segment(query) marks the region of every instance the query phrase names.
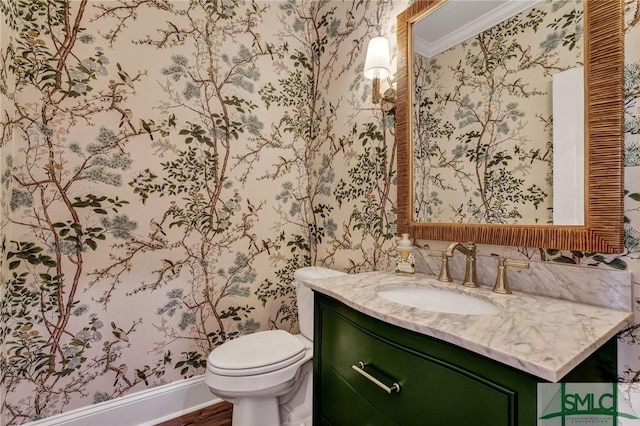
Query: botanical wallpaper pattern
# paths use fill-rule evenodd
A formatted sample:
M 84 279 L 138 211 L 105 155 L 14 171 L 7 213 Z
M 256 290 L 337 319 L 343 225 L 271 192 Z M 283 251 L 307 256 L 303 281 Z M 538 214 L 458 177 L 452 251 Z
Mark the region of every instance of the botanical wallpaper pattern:
M 2 120 L 3 175 L 3 244 L 5 251 L 2 309 L 2 352 L 3 418 L 7 424 L 18 424 L 203 372 L 210 349 L 241 334 L 269 328 L 297 329 L 292 279 L 295 268 L 319 262 L 350 271 L 386 268 L 394 234 L 391 121 L 375 110 L 367 110 L 345 130 L 334 128 L 341 110 L 354 110 L 328 95 L 337 76 L 351 84 L 356 108 L 370 104 L 359 72 L 364 42 L 379 32 L 375 19 L 390 16 L 390 2 L 321 2 L 213 0 L 171 1 L 30 1 L 1 3 L 8 37 L 3 39 L 2 88 L 6 107 Z M 338 225 L 333 215 L 344 206 L 350 219 Z M 351 169 L 338 179 L 335 168 L 347 159 Z M 351 259 L 336 258 L 349 249 Z M 332 247 L 319 248 L 330 239 Z
M 403 0 L 357 1 L 145 0 L 1 0 L 3 19 L 0 56 L 0 116 L 2 255 L 0 302 L 1 424 L 20 424 L 202 373 L 210 349 L 239 335 L 269 328 L 298 329 L 292 281 L 295 268 L 317 263 L 350 272 L 390 269 L 395 241 L 395 159 L 394 118 L 370 103 L 370 83 L 362 75 L 366 42 L 379 34 L 394 42 L 395 16 L 409 3 Z M 492 248 L 523 257 L 545 256 L 553 260 L 637 269 L 640 248 L 638 200 L 638 143 L 640 52 L 637 40 L 627 47 L 627 175 L 628 205 L 627 252 L 615 258 L 596 254 L 546 252 L 540 249 Z M 639 371 L 635 325 L 625 332 L 621 341 L 629 362 L 620 373 L 630 380 Z M 639 39 L 640 9 L 635 1 L 627 4 L 628 39 Z
M 551 85 L 553 75 L 566 69 L 582 65 L 582 2 L 549 0 L 523 12 L 449 49 L 430 58 L 414 53 L 413 148 L 415 189 L 413 215 L 419 221 L 470 223 L 552 223 L 552 193 L 553 163 Z

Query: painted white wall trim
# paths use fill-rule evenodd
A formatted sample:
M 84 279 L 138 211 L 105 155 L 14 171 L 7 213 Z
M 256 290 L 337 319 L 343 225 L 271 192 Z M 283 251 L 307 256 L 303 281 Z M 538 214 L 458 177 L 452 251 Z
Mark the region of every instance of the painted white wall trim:
M 151 426 L 181 416 L 223 401 L 211 393 L 204 381 L 204 375 L 194 377 L 145 390 L 113 400 L 74 410 L 26 424 L 30 426 L 138 426 Z

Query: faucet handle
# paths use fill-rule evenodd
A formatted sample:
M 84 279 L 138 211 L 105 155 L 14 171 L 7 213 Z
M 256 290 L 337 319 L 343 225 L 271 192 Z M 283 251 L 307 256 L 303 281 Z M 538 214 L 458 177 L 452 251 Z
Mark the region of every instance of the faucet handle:
M 429 251 L 428 254 L 429 256 L 437 258 L 448 257 L 452 257 L 451 255 L 447 255 L 445 251 Z
M 453 256 L 444 251 L 429 251 L 428 254 L 429 256 L 441 259 L 441 266 L 440 273 L 437 279 L 442 282 L 453 282 L 450 272 L 448 259 Z
M 529 262 L 510 260 L 504 257 L 498 255 L 492 254 L 494 256 L 498 258 L 498 268 L 496 280 L 493 288 L 493 292 L 503 294 L 511 294 L 512 292 L 509 285 L 507 277 L 507 267 L 513 267 L 525 269 L 529 269 Z
M 505 267 L 514 267 L 524 269 L 529 269 L 529 264 L 528 262 L 505 259 L 504 264 Z

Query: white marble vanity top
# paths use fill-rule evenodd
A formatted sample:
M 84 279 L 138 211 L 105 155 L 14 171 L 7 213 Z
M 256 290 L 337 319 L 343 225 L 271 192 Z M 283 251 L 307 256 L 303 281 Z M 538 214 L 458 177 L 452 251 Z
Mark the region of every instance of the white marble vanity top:
M 632 317 L 631 311 L 615 310 L 546 297 L 517 293 L 506 295 L 493 293 L 489 287 L 468 289 L 458 282 L 448 283 L 435 282 L 434 277 L 422 274 L 400 275 L 390 272 L 372 272 L 308 281 L 304 283 L 313 290 L 331 297 L 363 313 L 391 324 L 445 341 L 552 382 L 558 381 L 624 327 Z M 500 308 L 500 313 L 491 315 L 467 315 L 440 313 L 409 307 L 384 299 L 376 294 L 376 289 L 381 287 L 421 285 L 436 286 L 473 295 L 490 301 Z

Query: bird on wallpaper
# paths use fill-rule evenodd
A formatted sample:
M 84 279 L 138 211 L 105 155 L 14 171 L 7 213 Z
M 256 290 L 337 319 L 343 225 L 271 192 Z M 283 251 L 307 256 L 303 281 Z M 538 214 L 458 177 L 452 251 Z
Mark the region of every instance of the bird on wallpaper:
M 146 364 L 143 370 L 137 369 L 135 370 L 137 377 L 144 381 L 145 385 L 149 386 L 148 385 L 148 377 L 151 372 L 151 368 L 147 365 Z
M 263 247 L 267 252 L 269 256 L 271 254 L 269 245 L 270 241 L 271 240 L 262 240 L 262 245 Z
M 149 226 L 154 235 L 155 234 L 159 232 L 163 235 L 166 236 L 166 234 L 163 229 L 161 225 L 155 221 L 156 220 L 152 218 L 149 223 Z
M 118 75 L 124 83 L 128 86 L 133 89 L 134 88 L 133 81 L 129 75 L 124 71 L 119 63 L 117 63 L 118 73 Z
M 247 201 L 247 205 L 248 209 L 251 214 L 255 215 L 257 211 L 255 207 L 248 198 Z
M 527 49 L 523 50 L 520 59 L 519 57 L 519 62 L 522 62 L 524 58 L 529 56 L 531 51 L 531 46 L 528 46 Z
M 113 386 L 117 386 L 116 385 L 121 377 L 125 378 L 124 377 L 129 367 L 125 364 L 121 364 L 120 366 L 116 367 L 115 366 L 116 374 L 115 380 Z
M 112 330 L 113 335 L 119 340 L 124 342 L 128 342 L 129 341 L 127 332 L 121 328 L 116 326 L 115 322 L 111 322 Z
M 180 31 L 176 25 L 169 21 L 165 21 L 171 28 L 170 33 L 171 33 L 175 34 L 178 41 L 180 41 Z
M 532 164 L 533 163 L 535 159 L 539 158 L 540 150 L 541 149 L 531 150 L 531 155 L 530 164 Z
M 175 263 L 168 259 L 161 259 L 162 264 L 165 269 L 167 270 L 171 270 L 171 272 L 174 276 L 175 274 Z
M 546 151 L 542 157 L 542 160 L 546 160 L 549 159 L 550 161 L 553 151 L 553 145 L 551 142 L 547 142 L 545 145 Z
M 257 236 L 254 232 L 253 234 L 247 235 L 250 239 L 249 247 L 247 248 L 251 249 L 252 245 L 258 252 L 260 251 L 257 245 L 256 238 L 257 240 Z
M 156 126 L 152 119 L 148 121 L 148 122 L 142 119 L 140 119 L 140 125 L 144 131 L 146 131 L 149 135 L 151 140 L 154 140 L 153 133 L 156 130 Z
M 122 116 L 120 122 L 119 127 L 123 127 L 126 123 L 135 133 L 136 131 L 130 120 L 133 118 L 133 114 L 132 110 L 127 108 L 127 109 L 122 110 Z

